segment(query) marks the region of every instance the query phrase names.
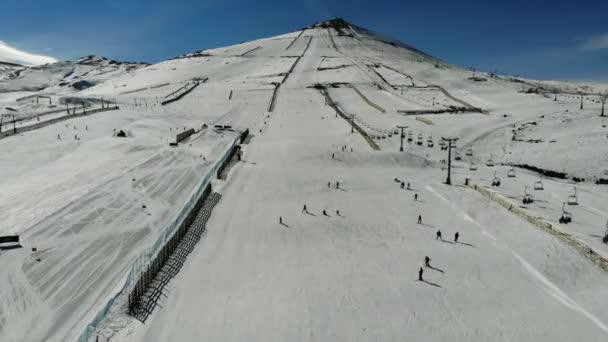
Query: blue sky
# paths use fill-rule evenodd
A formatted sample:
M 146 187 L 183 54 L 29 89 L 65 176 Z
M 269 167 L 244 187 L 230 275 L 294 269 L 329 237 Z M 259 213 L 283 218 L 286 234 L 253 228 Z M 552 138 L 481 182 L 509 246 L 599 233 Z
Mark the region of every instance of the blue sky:
M 474 67 L 478 69 L 545 79 L 608 81 L 608 1 L 522 1 L 516 0 L 490 1 L 434 1 L 336 0 L 332 1 L 310 0 L 289 1 L 201 0 L 78 0 L 1 0 L 0 40 L 17 49 L 65 60 L 95 54 L 122 60 L 156 62 L 192 51 L 234 44 L 244 41 L 293 31 L 316 22 L 335 17 L 342 17 L 350 22 L 398 39 L 453 64 Z

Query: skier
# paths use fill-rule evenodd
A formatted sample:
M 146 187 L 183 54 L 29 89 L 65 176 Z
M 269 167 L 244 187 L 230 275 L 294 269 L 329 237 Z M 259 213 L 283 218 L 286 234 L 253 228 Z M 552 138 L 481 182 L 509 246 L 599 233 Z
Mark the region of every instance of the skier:
M 338 210 L 336 210 L 336 215 L 339 216 L 340 216 L 340 211 Z
M 442 234 L 440 230 L 438 232 L 437 230 L 436 236 L 436 240 L 443 240 L 442 238 Z
M 423 273 L 423 269 L 421 266 L 418 272 L 419 279 L 417 280 L 422 281 L 423 281 L 423 276 L 422 278 Z
M 336 189 L 339 189 L 339 181 L 336 181 Z
M 403 182 L 402 181 L 400 186 L 402 190 L 403 188 L 404 190 L 405 183 Z
M 425 260 L 424 262 L 426 267 L 430 267 L 430 261 L 431 259 L 427 256 L 425 256 Z
M 302 210 L 302 212 L 307 213 L 308 213 L 307 206 L 305 203 Z
M 324 208 L 323 213 L 323 215 L 326 216 L 328 216 L 326 211 Z
M 281 215 L 279 218 L 279 223 L 282 225 L 283 224 Z
M 418 221 L 417 222 L 418 224 L 422 224 L 422 217 L 420 214 L 418 217 Z
M 57 139 L 60 140 L 61 140 L 60 134 L 57 134 Z
M 408 181 L 407 186 L 407 190 L 411 190 L 410 184 Z
M 331 184 L 332 183 L 328 182 L 328 188 L 331 188 Z
M 414 195 L 414 200 L 417 201 L 418 199 L 418 195 L 416 192 Z
M 458 243 L 459 233 L 460 232 L 456 232 L 454 238 L 454 242 L 457 243 Z
M 332 153 L 332 159 L 335 159 L 335 153 Z

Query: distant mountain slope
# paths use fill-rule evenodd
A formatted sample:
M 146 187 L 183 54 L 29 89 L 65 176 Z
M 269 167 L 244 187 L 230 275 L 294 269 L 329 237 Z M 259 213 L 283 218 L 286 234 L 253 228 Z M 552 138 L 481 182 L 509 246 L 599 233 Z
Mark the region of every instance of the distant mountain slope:
M 143 63 L 138 63 L 120 62 L 92 55 L 73 61 L 60 62 L 31 67 L 21 66 L 17 64 L 9 63 L 0 63 L 0 92 L 27 91 L 39 91 L 55 87 L 69 91 L 74 90 L 80 90 L 133 71 L 147 65 Z

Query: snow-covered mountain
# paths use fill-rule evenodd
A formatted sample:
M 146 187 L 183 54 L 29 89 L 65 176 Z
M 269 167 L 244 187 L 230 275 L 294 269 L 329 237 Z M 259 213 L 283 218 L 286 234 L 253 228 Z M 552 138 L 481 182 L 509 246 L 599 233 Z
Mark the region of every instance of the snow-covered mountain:
M 602 242 L 608 213 L 608 119 L 600 115 L 608 86 L 532 80 L 468 70 L 367 29 L 337 19 L 311 25 L 294 32 L 220 48 L 205 49 L 153 65 L 121 64 L 96 57 L 30 68 L 7 66 L 0 87 L 0 105 L 5 109 L 0 142 L 0 235 L 20 234 L 22 249 L 0 250 L 0 341 L 123 341 L 337 341 L 575 341 L 604 341 L 608 335 L 608 246 Z M 203 212 L 205 233 L 199 242 L 190 239 L 145 298 L 145 309 L 136 319 L 126 313 L 129 291 L 192 201 L 201 185 L 211 184 L 215 202 Z M 235 142 L 240 143 L 241 160 L 230 165 L 218 179 L 216 167 Z M 451 152 L 451 186 L 446 184 L 448 148 L 442 138 L 458 138 Z M 174 146 L 176 135 L 190 129 L 196 133 Z M 101 107 L 102 99 L 120 105 L 118 110 Z M 238 139 L 246 128 L 252 134 L 245 142 Z M 62 112 L 65 104 L 82 112 Z M 91 87 L 73 87 L 85 80 Z
M 32 91 L 63 92 L 67 89 L 72 92 L 84 89 L 105 81 L 136 70 L 148 64 L 140 63 L 132 63 L 109 60 L 105 58 L 91 55 L 74 61 L 60 62 L 38 66 L 28 67 L 4 63 L 0 64 L 0 92 Z

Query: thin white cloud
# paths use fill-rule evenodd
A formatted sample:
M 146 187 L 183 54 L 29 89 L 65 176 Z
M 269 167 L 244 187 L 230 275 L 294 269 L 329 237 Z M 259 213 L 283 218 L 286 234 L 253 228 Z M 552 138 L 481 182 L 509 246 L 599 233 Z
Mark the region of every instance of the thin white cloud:
M 40 55 L 33 54 L 18 50 L 8 45 L 4 42 L 0 40 L 0 61 L 19 64 L 29 66 L 40 65 L 48 63 L 53 63 L 58 61 L 56 59 L 48 56 Z
M 583 41 L 579 46 L 582 50 L 595 50 L 608 49 L 608 33 L 604 33 L 604 34 L 599 35 L 588 38 Z

